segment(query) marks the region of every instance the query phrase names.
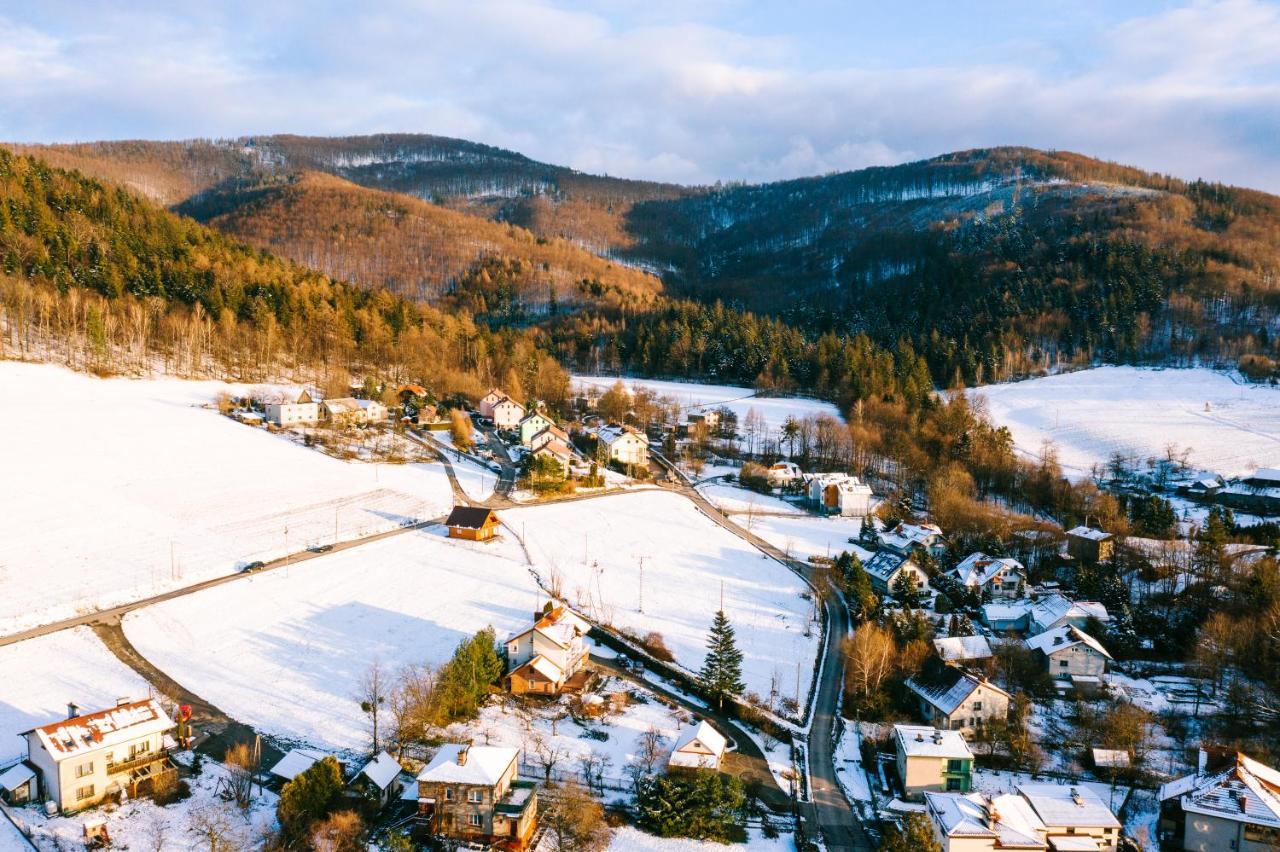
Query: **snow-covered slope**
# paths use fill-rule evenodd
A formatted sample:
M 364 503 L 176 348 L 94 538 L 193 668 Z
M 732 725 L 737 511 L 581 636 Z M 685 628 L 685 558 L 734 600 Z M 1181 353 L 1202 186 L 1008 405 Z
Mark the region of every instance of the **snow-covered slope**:
M 342 539 L 393 528 L 408 520 L 441 516 L 452 505 L 449 484 L 441 465 L 377 466 L 336 460 L 254 427 L 241 425 L 204 406 L 229 385 L 175 380 L 102 380 L 53 366 L 0 362 L 0 394 L 7 402 L 0 426 L 0 519 L 0 633 L 132 600 L 236 570 L 237 565 L 334 539 L 335 525 Z
M 1036 456 L 1047 439 L 1053 441 L 1064 469 L 1073 476 L 1085 476 L 1093 464 L 1105 464 L 1115 450 L 1141 459 L 1164 457 L 1168 444 L 1190 451 L 1191 466 L 1228 476 L 1249 473 L 1259 467 L 1280 466 L 1280 388 L 1247 384 L 1230 375 L 1206 369 L 1147 369 L 1128 367 L 1101 367 L 1093 369 L 1007 384 L 978 387 L 969 393 L 986 397 L 993 420 L 1010 428 L 1018 450 Z

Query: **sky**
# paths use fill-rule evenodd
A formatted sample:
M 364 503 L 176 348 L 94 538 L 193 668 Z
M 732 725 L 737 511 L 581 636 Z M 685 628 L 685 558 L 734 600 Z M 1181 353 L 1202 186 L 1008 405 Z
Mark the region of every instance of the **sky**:
M 419 132 L 476 140 L 589 172 L 688 183 L 770 180 L 916 160 L 960 149 L 1013 144 L 1084 153 L 1186 178 L 1200 177 L 1280 192 L 1280 0 L 1229 0 L 1173 3 L 1142 0 L 1047 0 L 897 3 L 827 0 L 752 3 L 745 0 L 458 0 L 385 0 L 364 4 L 326 0 L 185 0 L 92 2 L 0 0 L 0 139 L 29 142 L 228 137 L 285 132 L 320 135 Z

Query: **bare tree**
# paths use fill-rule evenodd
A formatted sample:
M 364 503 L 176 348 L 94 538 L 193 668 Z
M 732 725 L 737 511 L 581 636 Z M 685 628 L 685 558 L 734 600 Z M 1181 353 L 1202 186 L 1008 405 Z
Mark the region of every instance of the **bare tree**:
M 187 821 L 188 831 L 195 836 L 198 848 L 206 849 L 210 852 L 234 852 L 243 848 L 246 834 L 243 823 L 226 804 L 214 802 L 191 809 Z
M 378 660 L 373 660 L 360 679 L 358 697 L 362 711 L 369 717 L 371 730 L 372 750 L 375 754 L 380 751 L 379 720 L 382 709 L 387 702 L 391 686 L 382 666 Z
M 633 787 L 638 791 L 641 782 L 646 778 L 654 774 L 665 751 L 665 740 L 660 730 L 654 726 L 650 726 L 647 730 L 638 737 L 636 743 L 636 751 L 625 770 L 632 783 Z
M 228 749 L 224 758 L 224 764 L 227 771 L 234 800 L 241 809 L 246 809 L 250 806 L 254 778 L 259 766 L 260 754 L 257 749 L 247 743 L 237 743 Z
M 550 783 L 554 772 L 567 755 L 564 747 L 557 743 L 554 738 L 549 739 L 536 732 L 526 741 L 525 753 L 530 755 L 544 772 L 544 782 Z
M 608 839 L 608 832 L 604 819 L 603 807 L 580 785 L 570 782 L 562 786 L 553 798 L 549 798 L 540 819 L 548 827 L 548 836 L 553 852 L 589 852 L 603 848 Z
M 604 775 L 608 767 L 612 765 L 612 760 L 610 756 L 605 754 L 600 754 L 590 749 L 579 757 L 579 766 L 583 777 L 583 781 L 588 790 L 599 794 L 603 794 Z
M 394 738 L 397 743 L 397 757 L 403 757 L 405 743 L 424 741 L 435 723 L 438 704 L 436 694 L 438 675 L 436 669 L 426 665 L 410 665 L 402 669 L 397 682 L 389 697 L 389 706 L 394 727 Z
M 152 814 L 145 827 L 143 841 L 147 849 L 153 852 L 163 852 L 169 845 L 171 827 L 164 811 L 158 811 Z
M 892 633 L 874 623 L 868 622 L 860 626 L 851 638 L 846 639 L 844 649 L 847 662 L 846 681 L 850 689 L 864 697 L 869 697 L 879 692 L 883 683 L 894 671 L 897 648 Z

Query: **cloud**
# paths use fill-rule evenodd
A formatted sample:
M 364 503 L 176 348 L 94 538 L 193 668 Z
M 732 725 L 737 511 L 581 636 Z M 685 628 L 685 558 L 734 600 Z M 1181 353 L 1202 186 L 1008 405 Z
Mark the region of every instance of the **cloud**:
M 797 0 L 795 14 L 746 29 L 747 8 L 732 0 L 642 7 L 614 0 L 587 8 L 563 2 L 392 0 L 367 13 L 324 3 L 133 3 L 128 11 L 52 0 L 0 20 L 0 137 L 26 141 L 137 137 L 175 138 L 277 132 L 352 134 L 396 130 L 454 135 L 517 149 L 531 156 L 589 171 L 674 181 L 765 180 L 892 163 L 968 147 L 1013 144 L 1075 150 L 1187 177 L 1203 177 L 1280 190 L 1280 7 L 1255 0 L 1199 2 L 1128 19 L 1094 20 L 1065 35 L 1051 27 L 902 67 L 859 61 L 858 32 L 848 32 L 848 55 L 816 54 L 823 17 Z

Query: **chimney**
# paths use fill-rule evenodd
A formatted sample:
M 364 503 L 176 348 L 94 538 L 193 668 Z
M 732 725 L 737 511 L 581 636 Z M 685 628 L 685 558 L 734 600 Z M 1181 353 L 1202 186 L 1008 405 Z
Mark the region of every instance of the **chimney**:
M 916 742 L 922 742 L 924 741 L 922 733 L 918 732 L 917 733 L 915 739 Z
M 465 766 L 466 764 L 470 745 L 467 744 L 462 746 L 459 750 L 456 760 L 457 766 Z
M 128 697 L 118 697 L 116 706 L 121 707 L 131 703 L 131 699 Z
M 934 745 L 941 744 L 942 740 L 942 735 L 940 731 L 935 730 L 932 736 L 933 741 Z
M 1079 792 L 1076 788 L 1072 787 L 1070 793 L 1073 802 L 1078 806 L 1083 806 L 1084 802 Z
M 78 706 L 73 702 L 68 702 L 67 707 L 67 718 L 70 719 L 74 718 L 79 715 L 78 710 L 79 710 Z

